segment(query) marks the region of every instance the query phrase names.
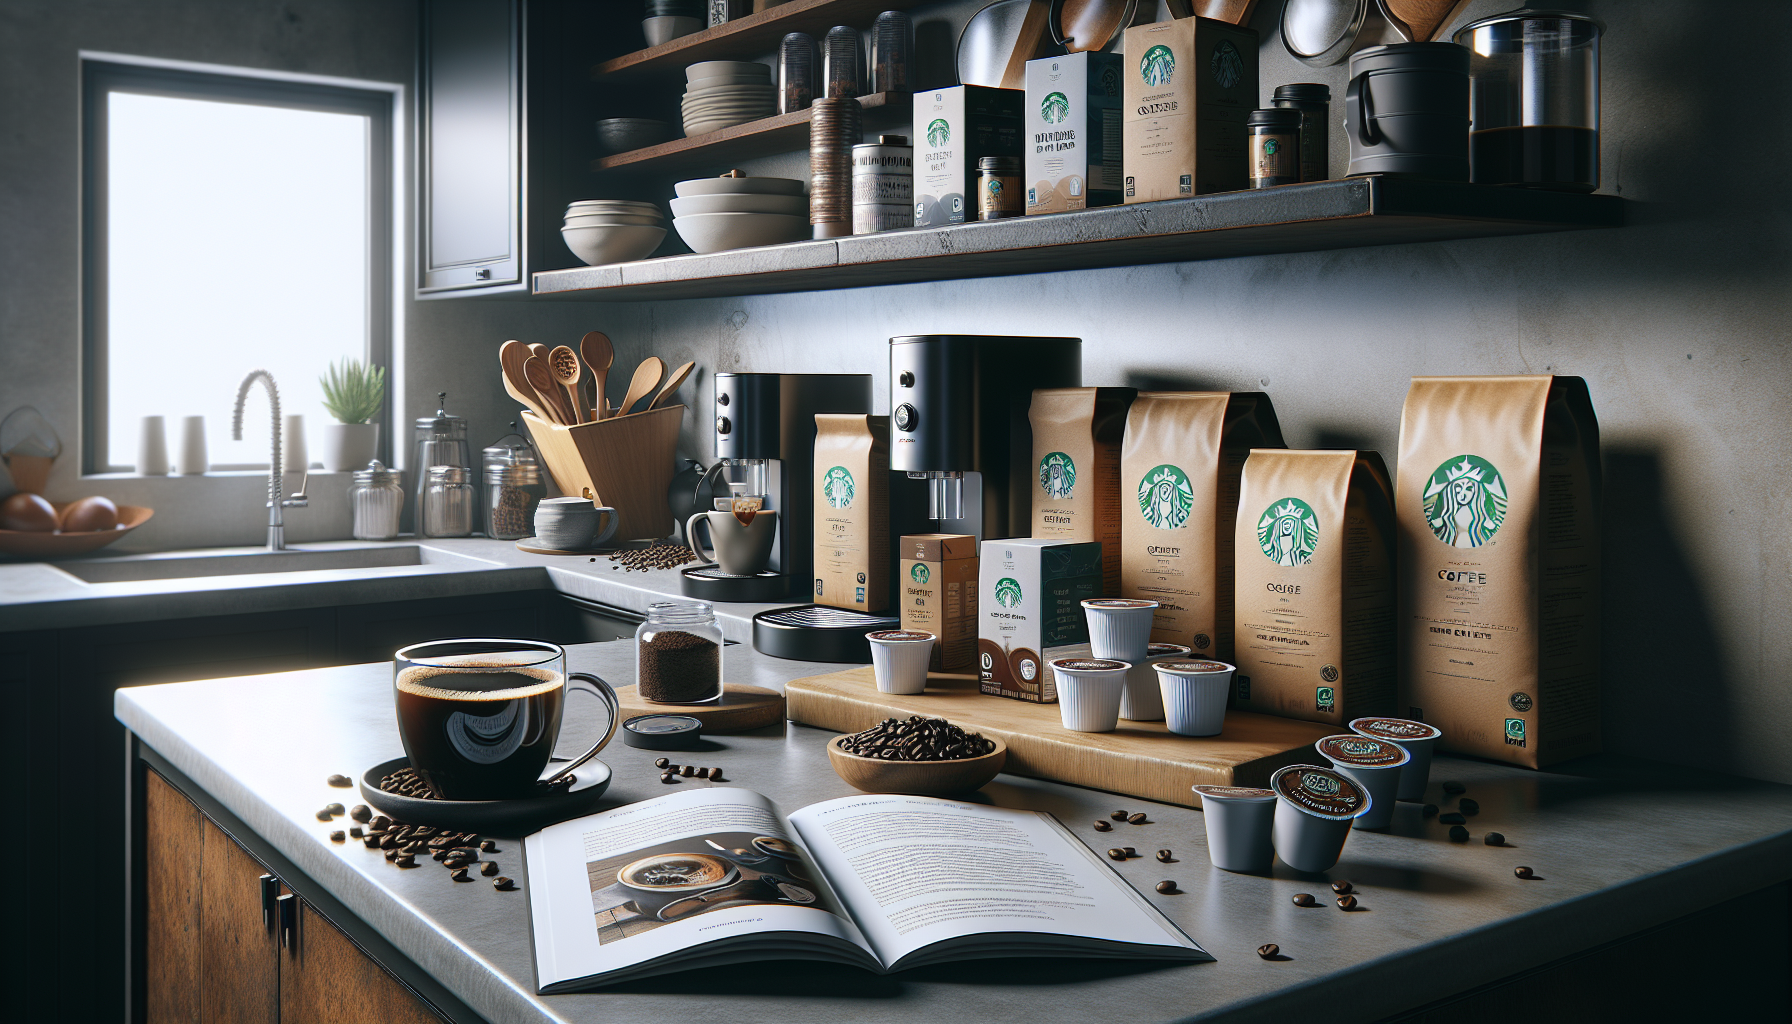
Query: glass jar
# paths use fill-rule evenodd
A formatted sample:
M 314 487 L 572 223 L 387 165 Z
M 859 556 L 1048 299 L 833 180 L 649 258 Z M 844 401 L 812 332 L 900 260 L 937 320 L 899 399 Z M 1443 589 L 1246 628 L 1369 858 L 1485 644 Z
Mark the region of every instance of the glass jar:
M 1251 188 L 1256 189 L 1296 183 L 1301 180 L 1301 133 L 1303 114 L 1297 109 L 1276 107 L 1255 110 L 1248 115 L 1246 121 L 1248 136 L 1248 174 Z
M 390 540 L 397 537 L 404 495 L 397 473 L 388 470 L 376 458 L 364 469 L 353 472 L 349 496 L 353 516 L 352 537 L 358 540 Z
M 654 703 L 677 704 L 720 703 L 723 689 L 721 657 L 723 638 L 709 603 L 676 601 L 649 604 L 646 620 L 637 628 L 637 692 L 642 699 Z
M 1521 9 L 1476 21 L 1455 33 L 1454 41 L 1470 49 L 1471 107 L 1470 161 L 1472 182 L 1568 191 L 1592 192 L 1599 186 L 1599 43 L 1604 25 L 1595 19 L 1566 11 Z
M 485 492 L 485 532 L 488 537 L 503 540 L 518 540 L 530 536 L 536 507 L 548 492 L 539 463 L 532 448 L 518 435 L 507 435 L 482 451 Z M 503 442 L 512 436 L 518 437 L 513 445 Z
M 988 156 L 979 159 L 978 203 L 979 219 L 984 221 L 1011 218 L 1024 215 L 1021 161 L 1020 157 Z
M 417 534 L 421 537 L 466 537 L 472 532 L 475 495 L 468 468 L 463 466 L 434 465 L 428 467 L 417 510 Z
M 414 425 L 414 445 L 412 461 L 407 465 L 415 475 L 414 479 L 417 495 L 416 507 L 420 516 L 424 506 L 423 496 L 428 482 L 427 468 L 438 466 L 472 467 L 466 419 L 449 413 L 445 409 L 446 392 L 438 393 L 438 401 L 442 404 L 434 415 L 416 418 Z

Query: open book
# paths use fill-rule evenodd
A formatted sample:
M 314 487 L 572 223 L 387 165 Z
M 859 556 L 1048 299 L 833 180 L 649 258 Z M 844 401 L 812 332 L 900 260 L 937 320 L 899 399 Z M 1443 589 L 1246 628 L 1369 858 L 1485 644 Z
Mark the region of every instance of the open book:
M 881 974 L 941 961 L 1024 955 L 1207 961 L 1211 958 L 1050 815 L 925 797 L 861 795 L 820 802 L 783 817 L 769 799 L 747 790 L 706 788 L 646 801 L 551 826 L 524 839 L 538 992 L 546 994 L 588 989 L 633 978 L 752 960 L 809 959 L 843 962 Z

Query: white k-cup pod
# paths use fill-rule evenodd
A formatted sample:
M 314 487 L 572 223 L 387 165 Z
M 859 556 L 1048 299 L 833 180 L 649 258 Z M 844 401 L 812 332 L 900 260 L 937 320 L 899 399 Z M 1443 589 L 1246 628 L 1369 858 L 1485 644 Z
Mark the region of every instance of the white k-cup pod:
M 1157 676 L 1168 729 L 1173 733 L 1186 736 L 1210 736 L 1220 734 L 1224 724 L 1226 700 L 1235 666 L 1222 662 L 1207 660 L 1169 659 L 1152 664 Z
M 1271 869 L 1274 852 L 1272 832 L 1277 801 L 1275 792 L 1269 789 L 1242 787 L 1196 785 L 1191 789 L 1201 796 L 1210 857 L 1215 867 L 1234 872 L 1266 873 Z
M 922 694 L 925 690 L 929 663 L 936 638 L 931 632 L 911 630 L 882 630 L 865 634 L 871 649 L 875 681 L 879 692 L 906 695 Z
M 1164 719 L 1163 701 L 1154 663 L 1169 659 L 1190 657 L 1190 647 L 1167 643 L 1148 643 L 1143 662 L 1134 662 L 1132 670 L 1128 673 L 1126 687 L 1123 691 L 1120 718 L 1132 721 L 1160 721 Z
M 1407 750 L 1412 757 L 1402 769 L 1397 796 L 1397 800 L 1422 800 L 1427 785 L 1434 745 L 1441 736 L 1441 730 L 1429 724 L 1414 720 L 1380 717 L 1366 717 L 1352 720 L 1348 726 L 1356 733 L 1394 742 Z
M 1410 754 L 1398 744 L 1368 736 L 1351 733 L 1325 737 L 1315 743 L 1315 748 L 1340 772 L 1354 779 L 1367 791 L 1373 807 L 1355 820 L 1354 827 L 1358 829 L 1384 828 L 1391 822 L 1403 769 L 1410 760 Z
M 1067 729 L 1084 732 L 1112 732 L 1118 725 L 1119 710 L 1127 672 L 1132 668 L 1131 664 L 1122 660 L 1087 658 L 1060 658 L 1051 662 L 1055 680 L 1062 724 Z
M 1354 819 L 1372 808 L 1371 798 L 1354 780 L 1335 770 L 1311 765 L 1294 765 L 1281 769 L 1272 775 L 1270 787 L 1278 797 L 1271 836 L 1277 857 L 1294 869 L 1311 873 L 1327 871 L 1337 863 Z
M 1091 650 L 1095 658 L 1123 660 L 1136 664 L 1146 659 L 1154 615 L 1159 605 L 1156 601 L 1120 598 L 1085 599 L 1081 603 L 1087 619 Z

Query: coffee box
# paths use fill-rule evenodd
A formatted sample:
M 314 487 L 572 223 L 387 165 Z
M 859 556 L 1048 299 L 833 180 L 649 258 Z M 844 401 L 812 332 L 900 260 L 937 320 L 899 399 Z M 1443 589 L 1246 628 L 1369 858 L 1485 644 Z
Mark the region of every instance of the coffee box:
M 1028 61 L 1026 67 L 1025 213 L 1040 214 L 1119 204 L 1122 185 L 1122 54 L 1080 52 Z
M 1080 601 L 1101 596 L 1101 545 L 1039 538 L 1014 538 L 984 541 L 980 554 L 978 606 L 979 615 L 978 670 L 982 693 L 1041 703 L 1056 703 L 1055 683 L 1048 662 L 1067 647 L 1088 642 L 1088 629 Z
M 978 560 L 975 536 L 953 534 L 914 534 L 901 537 L 899 572 L 900 614 L 902 629 L 926 631 L 935 635 L 930 671 L 970 672 L 976 661 L 978 581 Z
M 856 414 L 817 414 L 814 456 L 814 603 L 865 612 L 881 611 L 888 606 L 890 550 L 889 515 L 889 418 Z
M 1135 203 L 1246 189 L 1248 184 L 1246 119 L 1258 102 L 1258 37 L 1255 31 L 1204 18 L 1188 18 L 1128 28 L 1124 35 L 1123 118 L 1124 202 Z
M 1034 390 L 1029 412 L 1033 443 L 1032 537 L 1075 541 L 1097 541 L 1103 544 L 1102 595 L 1120 594 L 1121 447 L 1128 410 L 1138 391 L 1120 386 Z
M 914 94 L 914 227 L 935 227 L 977 219 L 972 198 L 976 195 L 979 158 L 987 156 L 1022 157 L 1024 91 L 975 86 L 957 86 Z

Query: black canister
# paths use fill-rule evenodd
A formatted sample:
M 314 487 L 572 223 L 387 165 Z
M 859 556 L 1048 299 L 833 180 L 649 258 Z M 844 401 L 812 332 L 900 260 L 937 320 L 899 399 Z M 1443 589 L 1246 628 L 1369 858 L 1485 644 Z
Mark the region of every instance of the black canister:
M 1350 154 L 1347 175 L 1386 174 L 1465 182 L 1469 180 L 1469 50 L 1454 43 L 1413 42 L 1372 47 L 1350 57 L 1350 81 L 1345 98 L 1346 128 Z
M 1297 183 L 1301 180 L 1301 133 L 1303 114 L 1298 109 L 1266 108 L 1253 111 L 1246 119 L 1248 138 L 1248 173 L 1251 188 L 1262 188 Z
M 1330 120 L 1329 111 L 1330 89 L 1325 84 L 1300 83 L 1277 86 L 1271 102 L 1274 107 L 1298 110 L 1302 116 L 1300 132 L 1300 181 L 1329 180 L 1329 142 Z

